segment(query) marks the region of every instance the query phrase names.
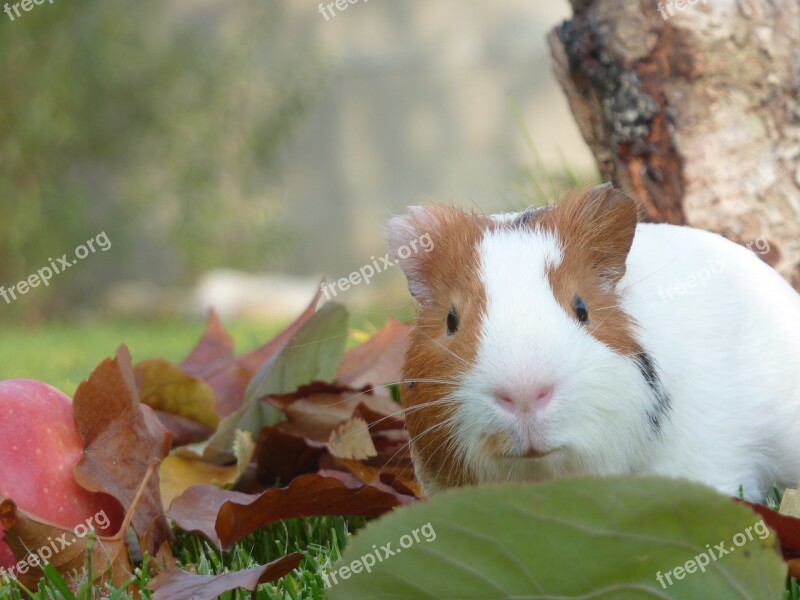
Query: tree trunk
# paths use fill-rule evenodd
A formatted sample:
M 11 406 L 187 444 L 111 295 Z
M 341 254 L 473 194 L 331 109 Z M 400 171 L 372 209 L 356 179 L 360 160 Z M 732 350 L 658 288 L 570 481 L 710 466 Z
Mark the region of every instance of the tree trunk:
M 557 75 L 584 136 L 594 154 L 603 175 L 642 200 L 649 220 L 682 223 L 715 231 L 743 244 L 768 241 L 770 250 L 763 257 L 800 290 L 800 0 L 571 0 L 575 16 L 552 31 L 549 40 Z

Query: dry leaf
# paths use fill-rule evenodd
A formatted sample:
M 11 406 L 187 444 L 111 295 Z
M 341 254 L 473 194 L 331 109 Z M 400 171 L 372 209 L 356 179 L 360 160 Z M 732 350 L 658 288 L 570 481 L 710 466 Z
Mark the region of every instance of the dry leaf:
M 378 455 L 367 424 L 363 419 L 353 418 L 340 425 L 332 432 L 328 441 L 328 450 L 336 458 L 355 460 L 363 460 Z
M 283 424 L 279 426 L 267 426 L 262 429 L 257 445 L 256 457 L 258 481 L 267 486 L 272 486 L 279 482 L 284 485 L 299 475 L 318 472 L 320 465 L 320 460 L 327 452 L 325 444 L 311 441 L 304 437 L 283 430 Z
M 152 600 L 169 600 L 189 598 L 193 600 L 213 600 L 222 594 L 239 588 L 243 588 L 253 591 L 261 584 L 271 582 L 281 578 L 298 567 L 304 555 L 298 553 L 293 553 L 265 565 L 241 571 L 233 572 L 215 576 L 206 576 L 194 574 L 173 567 L 160 574 L 148 584 L 147 589 L 156 592 L 151 596 Z
M 275 356 L 314 313 L 321 294 L 321 287 L 304 312 L 284 330 L 266 344 L 249 352 L 238 358 L 234 356 L 232 339 L 213 310 L 210 312 L 207 326 L 204 334 L 196 346 L 180 366 L 187 373 L 207 382 L 214 391 L 217 401 L 217 413 L 222 419 L 234 413 L 242 407 L 245 391 L 252 378 L 262 365 Z
M 342 382 L 354 388 L 358 388 L 368 385 L 377 387 L 400 381 L 410 326 L 394 318 L 390 318 L 377 334 L 365 343 L 349 350 L 344 356 L 337 375 L 337 380 Z
M 83 537 L 76 535 L 75 531 L 45 520 L 41 520 L 17 508 L 13 500 L 7 499 L 0 502 L 0 518 L 5 529 L 4 541 L 9 545 L 25 571 L 14 568 L 13 573 L 27 588 L 36 589 L 39 581 L 43 576 L 40 558 L 45 560 L 67 578 L 73 573 L 81 574 L 85 565 L 87 553 L 87 538 L 82 530 L 78 531 Z M 107 579 L 105 573 L 110 568 L 112 583 L 116 586 L 123 586 L 133 572 L 129 561 L 127 548 L 120 534 L 114 537 L 97 537 L 92 548 L 92 554 L 95 574 L 101 573 L 101 584 Z
M 219 466 L 204 461 L 202 457 L 184 448 L 180 448 L 174 451 L 163 460 L 159 470 L 162 505 L 169 506 L 173 500 L 187 489 L 195 485 L 207 484 L 227 487 L 235 484 L 242 475 L 252 459 L 256 447 L 249 432 L 238 432 L 234 446 L 234 450 L 237 457 L 237 465 Z
M 216 412 L 216 399 L 213 389 L 204 381 L 184 372 L 181 368 L 162 359 L 153 359 L 138 363 L 133 369 L 141 402 L 156 410 L 186 418 L 213 430 L 219 425 L 219 417 Z
M 224 490 L 211 486 L 194 486 L 173 501 L 168 513 L 181 529 L 198 532 L 223 549 L 228 549 L 251 532 L 284 519 L 312 516 L 344 516 L 355 515 L 373 517 L 384 513 L 401 504 L 394 493 L 365 485 L 356 480 L 345 483 L 336 478 L 314 474 L 298 476 L 285 488 L 271 488 L 259 495 L 249 495 Z
M 376 487 L 364 486 L 359 482 L 352 488 L 335 479 L 316 474 L 298 476 L 285 488 L 270 488 L 248 504 L 234 500 L 223 503 L 219 512 L 215 528 L 224 549 L 228 549 L 251 532 L 283 519 L 313 516 L 357 516 L 376 517 L 401 504 L 394 495 Z
M 84 443 L 84 455 L 74 469 L 75 481 L 90 491 L 107 493 L 121 502 L 125 510 L 129 510 L 151 463 L 162 460 L 168 453 L 171 445 L 171 435 L 149 407 L 140 404 L 134 381 L 130 355 L 126 346 L 121 345 L 114 359 L 106 359 L 98 366 L 88 379 L 80 384 L 74 398 L 73 407 L 76 428 Z M 150 479 L 132 520 L 132 525 L 138 536 L 142 550 L 154 555 L 164 541 L 173 541 L 173 535 L 161 505 L 158 474 Z

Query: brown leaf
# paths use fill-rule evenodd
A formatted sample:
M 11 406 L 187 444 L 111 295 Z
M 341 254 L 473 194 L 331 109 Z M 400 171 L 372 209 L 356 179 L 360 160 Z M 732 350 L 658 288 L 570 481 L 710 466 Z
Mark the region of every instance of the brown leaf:
M 253 591 L 261 584 L 271 582 L 281 578 L 298 567 L 304 555 L 298 553 L 293 553 L 265 565 L 241 571 L 233 572 L 215 576 L 206 576 L 190 573 L 174 567 L 160 574 L 148 584 L 147 589 L 155 592 L 152 596 L 152 600 L 169 600 L 187 598 L 194 600 L 213 600 L 222 594 L 239 588 L 243 588 Z
M 116 535 L 110 537 L 96 536 L 94 540 L 90 539 L 90 531 L 96 531 L 95 525 L 100 526 L 100 514 L 108 518 L 101 510 L 91 519 L 70 529 L 28 514 L 18 509 L 13 500 L 0 498 L 0 520 L 5 531 L 4 540 L 11 548 L 19 562 L 10 574 L 15 577 L 22 576 L 23 585 L 37 589 L 38 582 L 44 574 L 40 566 L 46 561 L 68 579 L 81 578 L 91 552 L 92 564 L 92 585 L 102 585 L 109 580 L 117 587 L 122 587 L 129 579 L 132 573 L 125 536 L 135 511 L 144 496 L 148 485 L 156 472 L 157 462 L 153 461 L 149 466 Z M 165 542 L 158 556 L 163 560 L 172 558 L 169 547 Z M 131 585 L 132 595 L 138 599 L 138 591 Z
M 215 485 L 229 488 L 236 484 L 245 473 L 254 455 L 255 447 L 249 432 L 238 432 L 234 447 L 237 463 L 232 465 L 222 466 L 206 462 L 201 456 L 189 448 L 180 448 L 174 451 L 162 461 L 159 470 L 162 505 L 169 506 L 174 498 L 178 496 L 191 486 L 204 484 Z
M 282 426 L 267 426 L 262 429 L 257 444 L 256 456 L 258 481 L 267 486 L 272 486 L 278 481 L 284 484 L 290 481 L 299 475 L 317 472 L 320 467 L 320 459 L 327 451 L 324 443 L 315 443 L 302 436 L 288 432 L 283 430 Z
M 30 589 L 36 589 L 39 581 L 44 575 L 40 567 L 43 558 L 68 579 L 73 574 L 81 575 L 87 558 L 87 538 L 84 529 L 69 529 L 29 514 L 17 508 L 13 500 L 5 499 L 0 504 L 0 519 L 5 530 L 4 539 L 19 560 L 16 567 L 7 570 Z M 128 557 L 128 551 L 120 533 L 113 537 L 97 537 L 92 547 L 93 571 L 101 577 L 101 586 L 107 579 L 107 573 L 110 569 L 112 584 L 121 588 L 131 575 L 132 569 Z
M 195 347 L 180 365 L 185 372 L 196 377 L 204 379 L 228 366 L 234 356 L 234 341 L 224 327 L 215 310 L 210 309 L 207 324 L 203 335 Z
M 140 404 L 134 381 L 130 355 L 126 346 L 122 345 L 117 351 L 115 359 L 105 359 L 86 380 L 80 384 L 74 398 L 73 407 L 76 428 L 84 443 L 84 453 L 74 470 L 75 479 L 86 490 L 110 494 L 121 502 L 127 512 L 130 508 L 151 463 L 163 459 L 170 450 L 171 436 L 149 407 Z M 172 531 L 165 517 L 161 503 L 158 477 L 156 473 L 150 480 L 132 519 L 132 525 L 138 536 L 142 550 L 154 555 L 163 542 L 173 540 Z
M 283 519 L 313 516 L 355 516 L 376 517 L 401 504 L 395 496 L 383 490 L 359 484 L 351 488 L 336 479 L 314 474 L 298 476 L 285 488 L 270 488 L 248 504 L 230 500 L 223 503 L 217 518 L 216 530 L 223 547 L 228 549 L 251 532 Z
M 359 478 L 349 472 L 330 469 L 321 469 L 318 474 L 322 476 L 335 479 L 343 483 L 348 487 L 358 487 L 362 483 Z M 393 496 L 397 499 L 400 504 L 404 505 L 416 502 L 418 500 L 412 495 L 404 494 L 396 490 L 379 480 L 372 482 L 369 487 L 383 492 Z
M 413 468 L 390 467 L 386 466 L 380 467 L 372 466 L 357 460 L 338 459 L 338 463 L 364 483 L 370 485 L 376 485 L 380 482 L 390 487 L 400 495 L 422 498 L 424 494 L 414 476 Z
M 401 504 L 394 493 L 374 487 L 365 486 L 357 480 L 344 483 L 336 478 L 314 474 L 298 476 L 288 486 L 281 488 L 271 488 L 259 495 L 248 495 L 224 490 L 211 486 L 194 486 L 173 501 L 168 513 L 181 529 L 202 533 L 211 541 L 224 549 L 228 549 L 251 532 L 284 519 L 313 516 L 347 516 L 352 515 L 374 517 L 384 513 Z
M 172 447 L 178 447 L 206 440 L 213 432 L 212 430 L 191 420 L 175 415 L 156 410 L 155 413 L 161 422 L 172 434 Z
M 368 385 L 377 386 L 396 382 L 400 380 L 410 326 L 394 318 L 390 318 L 377 334 L 366 342 L 349 350 L 345 355 L 338 371 L 337 380 L 347 384 L 355 389 Z
M 285 329 L 274 338 L 264 345 L 236 358 L 233 352 L 233 341 L 214 311 L 210 312 L 207 326 L 204 334 L 196 346 L 180 366 L 186 372 L 207 382 L 214 392 L 217 400 L 217 414 L 222 418 L 231 415 L 241 408 L 248 383 L 261 366 L 276 355 L 303 324 L 313 315 L 321 293 L 320 288 L 305 311 Z
M 200 533 L 220 549 L 222 545 L 217 535 L 215 527 L 219 510 L 223 503 L 230 500 L 241 502 L 252 502 L 256 495 L 221 489 L 215 486 L 205 485 L 197 485 L 189 488 L 172 502 L 167 512 L 169 518 L 173 520 L 179 528 L 185 531 Z
M 338 426 L 331 434 L 328 441 L 328 450 L 336 458 L 355 460 L 361 460 L 376 456 L 377 454 L 367 423 L 362 419 L 356 417 L 345 422 Z
M 216 399 L 214 391 L 206 382 L 185 372 L 179 367 L 160 358 L 139 362 L 134 368 L 134 374 L 141 402 L 156 410 L 183 417 L 213 430 L 219 425 L 219 417 L 216 412 Z
M 353 417 L 359 407 L 363 406 L 367 408 L 370 416 L 377 421 L 384 415 L 396 413 L 401 407 L 384 396 L 376 396 L 367 388 L 359 390 L 335 384 L 316 383 L 301 388 L 295 393 L 268 397 L 267 401 L 286 415 L 288 423 L 280 425 L 284 430 L 320 442 L 327 442 L 335 428 L 345 421 Z

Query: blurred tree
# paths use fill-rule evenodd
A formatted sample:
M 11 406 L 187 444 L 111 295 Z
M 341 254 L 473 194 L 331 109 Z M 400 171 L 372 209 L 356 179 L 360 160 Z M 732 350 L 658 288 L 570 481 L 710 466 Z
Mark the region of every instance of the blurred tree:
M 212 1 L 199 8 L 192 2 L 165 3 L 154 0 L 132 2 L 78 0 L 39 5 L 14 20 L 0 16 L 0 283 L 9 286 L 104 230 L 112 241 L 111 251 L 86 261 L 50 285 L 9 306 L 0 300 L 0 316 L 56 312 L 92 298 L 109 281 L 140 278 L 163 282 L 188 281 L 201 270 L 220 265 L 254 269 L 278 268 L 285 235 L 281 236 L 276 157 L 314 95 L 321 71 L 313 53 L 295 58 L 282 51 L 285 16 L 279 2 L 268 0 Z

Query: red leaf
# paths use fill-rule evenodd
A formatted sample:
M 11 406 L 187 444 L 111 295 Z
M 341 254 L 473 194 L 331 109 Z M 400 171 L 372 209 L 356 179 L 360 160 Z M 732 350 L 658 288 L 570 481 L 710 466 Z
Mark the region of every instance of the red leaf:
M 784 558 L 789 559 L 800 557 L 800 519 L 780 514 L 774 510 L 766 506 L 752 503 L 737 499 L 737 501 L 746 505 L 760 515 L 768 526 L 776 531 Z

